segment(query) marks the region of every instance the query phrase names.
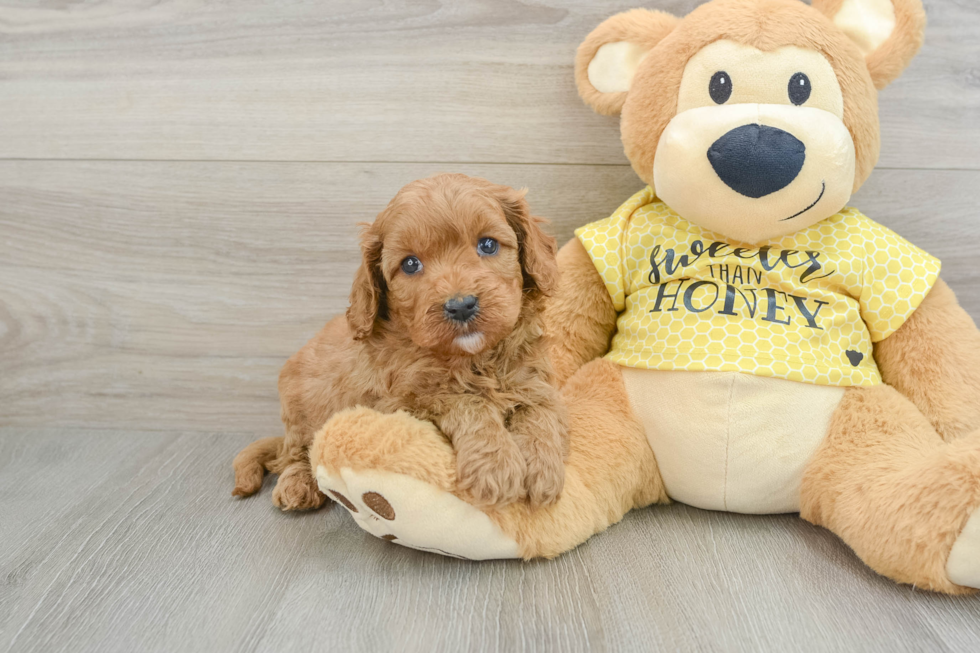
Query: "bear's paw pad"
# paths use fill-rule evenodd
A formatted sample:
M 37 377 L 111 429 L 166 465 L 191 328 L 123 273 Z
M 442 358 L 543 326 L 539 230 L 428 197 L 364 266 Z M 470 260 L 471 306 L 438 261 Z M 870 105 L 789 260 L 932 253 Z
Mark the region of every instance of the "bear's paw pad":
M 962 586 L 980 589 L 980 509 L 977 509 L 970 517 L 954 544 L 947 559 L 946 569 L 947 575 L 952 582 Z
M 518 543 L 505 533 L 483 512 L 453 495 L 409 475 L 373 470 L 354 470 L 344 467 L 333 474 L 320 464 L 316 471 L 317 482 L 322 492 L 346 508 L 361 529 L 381 539 L 416 549 L 464 559 L 481 560 L 519 557 Z

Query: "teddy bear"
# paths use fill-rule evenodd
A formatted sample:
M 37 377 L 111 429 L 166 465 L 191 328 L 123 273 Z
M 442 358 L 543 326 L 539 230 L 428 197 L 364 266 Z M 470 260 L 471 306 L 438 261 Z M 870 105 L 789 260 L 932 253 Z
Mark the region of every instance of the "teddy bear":
M 572 548 L 639 508 L 674 500 L 704 509 L 751 513 L 792 513 L 834 532 L 873 570 L 898 582 L 957 595 L 980 587 L 980 332 L 940 277 L 940 262 L 846 203 L 872 172 L 880 150 L 876 94 L 902 72 L 921 46 L 926 16 L 919 0 L 710 0 L 683 18 L 640 8 L 609 17 L 588 35 L 578 50 L 574 72 L 580 95 L 599 114 L 619 115 L 624 152 L 645 186 L 609 217 L 582 227 L 557 254 L 562 278 L 544 313 L 556 378 L 569 412 L 570 443 L 564 488 L 558 501 L 546 508 L 477 506 L 456 484 L 453 449 L 435 427 L 403 413 L 382 414 L 360 407 L 336 415 L 318 432 L 309 456 L 319 487 L 348 510 L 362 530 L 409 547 L 470 559 L 554 557 Z

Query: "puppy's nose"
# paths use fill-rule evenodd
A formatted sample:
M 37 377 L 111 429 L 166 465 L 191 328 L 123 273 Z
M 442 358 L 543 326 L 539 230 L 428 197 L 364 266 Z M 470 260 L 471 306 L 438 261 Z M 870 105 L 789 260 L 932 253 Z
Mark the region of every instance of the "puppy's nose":
M 478 311 L 479 303 L 477 296 L 470 295 L 463 297 L 454 297 L 445 302 L 444 307 L 444 313 L 447 319 L 454 322 L 463 323 L 467 322 L 473 318 Z
M 805 145 L 791 134 L 780 129 L 758 124 L 749 124 L 733 129 L 714 142 L 707 153 L 710 163 L 723 182 L 739 194 L 755 199 L 775 192 L 787 186 L 798 176 L 805 159 Z

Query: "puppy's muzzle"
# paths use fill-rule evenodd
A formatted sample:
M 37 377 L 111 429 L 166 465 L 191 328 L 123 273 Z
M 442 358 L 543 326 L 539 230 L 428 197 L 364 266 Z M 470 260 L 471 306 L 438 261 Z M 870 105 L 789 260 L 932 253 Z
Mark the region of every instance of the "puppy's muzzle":
M 443 305 L 444 314 L 447 320 L 455 323 L 462 324 L 466 323 L 473 319 L 479 310 L 479 301 L 477 297 L 473 295 L 462 297 L 457 296 L 450 299 Z

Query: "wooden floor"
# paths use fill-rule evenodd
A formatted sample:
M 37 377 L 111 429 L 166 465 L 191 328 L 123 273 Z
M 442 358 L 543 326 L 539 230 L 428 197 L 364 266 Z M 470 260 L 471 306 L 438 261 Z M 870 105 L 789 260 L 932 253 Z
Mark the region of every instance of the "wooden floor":
M 281 365 L 330 315 L 343 310 L 357 257 L 356 222 L 370 220 L 408 180 L 440 171 L 462 171 L 530 189 L 529 200 L 562 240 L 577 226 L 605 216 L 641 185 L 623 158 L 615 119 L 593 115 L 577 98 L 570 69 L 576 45 L 603 17 L 641 2 L 588 0 L 330 1 L 109 0 L 102 2 L 19 2 L 0 5 L 0 651 L 465 650 L 977 650 L 980 645 L 980 598 L 947 598 L 892 584 L 872 574 L 833 536 L 792 516 L 750 517 L 674 507 L 644 510 L 556 561 L 472 563 L 414 552 L 365 536 L 341 510 L 283 516 L 270 505 L 269 490 L 246 502 L 231 499 L 231 457 L 246 441 L 280 432 L 275 378 Z M 980 4 L 971 0 L 926 0 L 930 23 L 925 47 L 906 75 L 880 95 L 883 149 L 880 166 L 852 204 L 944 260 L 944 275 L 973 316 L 980 317 L 980 20 Z M 698 0 L 657 0 L 648 3 L 683 15 Z

